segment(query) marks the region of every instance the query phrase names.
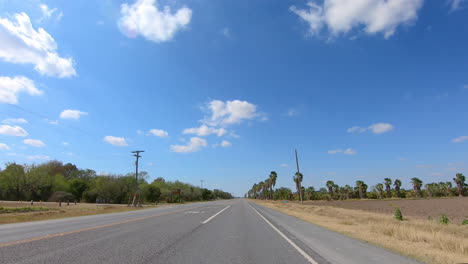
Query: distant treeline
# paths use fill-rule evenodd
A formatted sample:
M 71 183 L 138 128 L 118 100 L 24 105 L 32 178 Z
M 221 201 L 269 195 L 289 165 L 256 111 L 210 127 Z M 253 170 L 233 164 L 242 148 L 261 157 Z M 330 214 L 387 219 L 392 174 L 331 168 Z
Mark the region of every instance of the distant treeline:
M 64 164 L 59 161 L 51 161 L 42 164 L 22 165 L 15 163 L 7 163 L 4 170 L 0 170 L 0 200 L 68 201 L 75 201 L 106 203 L 128 203 L 130 197 L 132 197 L 136 189 L 135 174 L 117 175 L 98 175 L 95 171 L 88 169 L 80 169 L 70 163 Z M 203 189 L 190 184 L 177 181 L 167 181 L 160 177 L 150 183 L 146 182 L 149 177 L 147 172 L 139 172 L 139 178 L 138 187 L 142 200 L 146 202 L 158 202 L 195 201 L 233 198 L 231 194 L 217 189 L 213 190 Z
M 294 193 L 290 188 L 283 187 L 274 189 L 278 175 L 273 170 L 267 180 L 254 184 L 245 196 L 249 198 L 260 199 L 293 200 L 300 200 L 299 189 L 301 189 L 303 200 L 334 200 L 357 199 L 408 198 L 438 197 L 461 196 L 468 196 L 466 180 L 465 176 L 458 172 L 453 179 L 453 185 L 452 181 L 431 183 L 423 184 L 423 181 L 416 177 L 411 179 L 412 189 L 406 189 L 402 188 L 402 181 L 398 179 L 393 180 L 389 178 L 385 178 L 383 182 L 369 188 L 365 182 L 360 180 L 355 182 L 355 186 L 346 185 L 340 186 L 332 181 L 327 181 L 324 187 L 317 190 L 312 186 L 308 187 L 304 187 L 299 184 L 296 175 L 293 179 L 298 187 Z M 302 183 L 302 174 L 299 178 Z

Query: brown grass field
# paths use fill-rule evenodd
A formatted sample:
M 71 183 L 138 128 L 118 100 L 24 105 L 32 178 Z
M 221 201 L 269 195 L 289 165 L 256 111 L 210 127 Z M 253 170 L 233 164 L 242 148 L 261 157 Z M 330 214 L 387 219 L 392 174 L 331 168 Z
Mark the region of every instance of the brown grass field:
M 468 197 L 457 197 L 453 198 L 416 199 L 397 199 L 375 200 L 356 200 L 334 201 L 305 201 L 304 204 L 323 206 L 330 206 L 349 209 L 354 209 L 385 214 L 393 214 L 396 207 L 400 208 L 404 217 L 418 219 L 428 219 L 429 216 L 436 220 L 441 214 L 447 215 L 451 222 L 455 224 L 460 224 L 464 219 L 468 219 Z
M 468 198 L 459 199 L 393 200 L 381 201 L 377 200 L 367 201 L 339 201 L 323 202 L 307 201 L 304 205 L 294 202 L 252 200 L 265 206 L 299 218 L 337 232 L 366 241 L 419 260 L 426 263 L 448 264 L 459 263 L 468 263 L 468 226 L 457 224 L 442 225 L 433 220 L 427 220 L 428 215 L 439 215 L 441 205 L 446 204 L 450 210 L 442 209 L 450 218 L 456 219 L 465 215 Z M 405 221 L 398 221 L 393 218 L 393 203 L 401 207 Z
M 32 207 L 29 202 L 22 202 L 0 201 L 0 207 L 9 208 L 14 208 L 33 207 L 37 209 L 41 207 L 45 209 L 41 211 L 10 213 L 0 213 L 0 224 L 14 223 L 54 219 L 69 217 L 99 214 L 121 212 L 135 210 L 139 210 L 150 207 L 146 206 L 142 208 L 128 207 L 126 205 L 114 204 L 97 204 L 79 203 L 75 206 L 72 202 L 68 207 L 64 202 L 60 208 L 56 202 L 35 202 Z

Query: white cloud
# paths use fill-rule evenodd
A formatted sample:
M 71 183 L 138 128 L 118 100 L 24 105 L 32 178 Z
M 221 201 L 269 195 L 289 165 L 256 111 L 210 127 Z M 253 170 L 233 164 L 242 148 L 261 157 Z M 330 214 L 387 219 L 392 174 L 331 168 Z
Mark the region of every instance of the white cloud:
M 418 164 L 420 165 L 416 165 L 416 168 L 426 168 L 426 169 L 434 167 L 432 165 L 422 164 Z
M 357 151 L 351 148 L 348 148 L 344 150 L 340 149 L 333 150 L 329 150 L 328 153 L 329 154 L 333 155 L 341 153 L 347 155 L 356 155 L 357 153 Z
M 58 77 L 62 78 L 75 76 L 76 72 L 73 65 L 73 58 L 61 58 L 57 52 L 57 44 L 50 34 L 42 28 L 34 29 L 32 25 L 29 16 L 25 13 L 14 14 L 14 19 L 10 20 L 7 18 L 0 18 L 0 57 L 9 62 L 24 64 L 34 64 L 34 69 L 40 73 L 45 75 Z
M 460 137 L 453 139 L 452 142 L 457 143 L 461 143 L 467 141 L 468 141 L 468 136 L 460 136 Z
M 189 128 L 184 130 L 183 133 L 184 134 L 194 134 L 198 136 L 207 136 L 212 134 L 216 134 L 218 137 L 221 136 L 225 135 L 227 132 L 227 130 L 223 128 L 219 128 L 209 127 L 208 126 L 203 124 L 199 127 L 195 128 Z
M 348 133 L 362 133 L 366 131 L 368 129 L 356 126 L 349 128 L 347 130 Z
M 224 27 L 221 31 L 221 32 L 226 38 L 230 38 L 231 37 L 231 33 L 230 28 L 226 27 Z
M 10 148 L 7 144 L 3 143 L 0 143 L 0 150 L 9 150 Z
M 454 11 L 460 8 L 461 8 L 462 2 L 464 2 L 464 0 L 450 0 L 451 11 Z
M 21 92 L 25 92 L 32 96 L 41 95 L 43 92 L 37 89 L 33 81 L 23 76 L 16 76 L 12 78 L 4 76 L 0 76 L 0 103 L 17 104 L 18 102 L 18 94 Z M 0 30 L 0 58 L 2 53 L 1 48 L 1 27 Z
M 0 135 L 6 135 L 13 136 L 24 137 L 28 136 L 28 132 L 21 127 L 17 126 L 1 125 L 0 126 Z
M 57 120 L 46 120 L 49 124 L 54 125 L 58 125 L 59 123 L 59 121 Z
M 186 144 L 188 145 L 171 145 L 170 148 L 172 152 L 184 153 L 195 152 L 196 152 L 207 146 L 208 142 L 204 139 L 196 137 L 193 137 L 189 140 L 191 141 Z
M 417 19 L 417 13 L 423 4 L 423 0 L 324 0 L 322 4 L 315 1 L 309 1 L 307 9 L 300 9 L 294 6 L 290 6 L 290 10 L 297 15 L 309 25 L 309 31 L 311 35 L 319 35 L 325 27 L 329 31 L 331 36 L 334 37 L 350 32 L 353 28 L 363 28 L 364 33 L 371 34 L 383 33 L 385 38 L 392 36 L 400 25 L 405 25 L 409 24 Z
M 245 120 L 254 119 L 255 117 L 259 117 L 264 116 L 257 112 L 257 106 L 253 104 L 246 101 L 242 101 L 238 100 L 228 101 L 224 102 L 219 100 L 214 100 L 208 103 L 207 108 L 211 113 L 211 117 L 206 117 L 202 122 L 212 126 L 238 124 Z
M 21 124 L 25 124 L 29 122 L 26 119 L 22 118 L 9 118 L 7 119 L 2 120 L 2 123 L 7 124 L 16 124 L 14 123 Z
M 32 160 L 50 160 L 50 157 L 46 155 L 30 155 L 32 156 L 27 156 L 27 159 Z
M 388 132 L 394 129 L 394 126 L 388 123 L 376 123 L 374 124 L 373 124 L 368 127 L 363 127 L 355 126 L 347 129 L 347 132 L 350 133 L 363 133 L 367 131 L 370 131 L 375 134 L 380 134 Z
M 344 153 L 342 154 L 349 155 L 353 155 L 357 154 L 357 151 L 353 149 L 349 148 L 348 148 L 342 152 Z
M 147 39 L 157 43 L 171 40 L 174 36 L 176 32 L 186 27 L 190 23 L 192 15 L 192 10 L 184 6 L 179 9 L 173 14 L 169 6 L 164 6 L 164 8 L 160 9 L 156 0 L 137 0 L 135 3 L 130 5 L 126 3 L 121 5 L 121 17 L 118 24 L 122 33 L 128 37 L 133 38 L 141 35 Z
M 71 144 L 67 142 L 62 142 L 62 145 L 64 146 L 68 146 Z
M 228 141 L 224 140 L 223 140 L 220 145 L 223 147 L 228 147 L 232 146 L 232 143 Z
M 282 163 L 284 164 L 280 164 L 280 167 L 288 167 L 288 164 Z
M 23 140 L 23 142 L 24 144 L 36 147 L 43 147 L 47 145 L 43 142 L 44 141 L 33 139 L 27 139 Z
M 168 136 L 168 132 L 160 129 L 152 129 L 148 132 L 151 134 L 159 137 L 166 137 Z
M 336 149 L 338 150 L 330 150 L 329 149 L 328 154 L 332 154 L 333 155 L 338 153 L 342 153 L 343 151 L 340 149 Z
M 41 10 L 42 14 L 42 18 L 41 20 L 47 19 L 51 17 L 57 10 L 57 8 L 50 9 L 46 4 L 40 4 L 39 7 Z
M 391 124 L 385 123 L 375 123 L 377 124 L 373 124 L 367 128 L 372 131 L 372 133 L 376 134 L 380 134 L 388 132 L 394 129 L 394 128 Z
M 88 115 L 88 113 L 77 110 L 76 110 L 66 109 L 68 110 L 63 110 L 60 114 L 60 118 L 65 119 L 76 119 L 74 120 L 80 119 L 80 117 L 84 115 Z
M 125 138 L 122 137 L 106 136 L 104 137 L 104 141 L 115 146 L 121 146 L 119 147 L 128 146 L 128 144 Z
M 298 113 L 298 111 L 294 109 L 289 109 L 287 113 L 288 116 L 293 117 L 291 116 L 296 116 Z

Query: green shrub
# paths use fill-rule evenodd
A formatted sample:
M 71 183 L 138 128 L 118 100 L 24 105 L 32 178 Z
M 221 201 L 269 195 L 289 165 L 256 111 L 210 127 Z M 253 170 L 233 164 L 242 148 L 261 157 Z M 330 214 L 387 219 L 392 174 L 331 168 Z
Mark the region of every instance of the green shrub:
M 403 221 L 403 218 L 400 208 L 397 207 L 395 210 L 394 216 L 395 218 L 396 219 L 400 221 Z
M 466 219 L 462 221 L 462 225 L 468 225 L 468 219 Z
M 441 214 L 438 221 L 440 225 L 441 224 L 448 224 L 450 221 L 446 215 L 445 214 Z

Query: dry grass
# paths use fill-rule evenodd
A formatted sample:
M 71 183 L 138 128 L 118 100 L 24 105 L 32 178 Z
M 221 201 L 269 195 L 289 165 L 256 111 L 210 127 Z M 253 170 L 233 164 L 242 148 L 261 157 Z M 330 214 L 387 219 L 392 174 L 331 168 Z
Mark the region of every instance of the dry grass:
M 332 230 L 387 248 L 391 250 L 427 263 L 433 263 L 448 264 L 468 262 L 468 227 L 454 224 L 444 225 L 439 224 L 433 221 L 417 219 L 405 219 L 405 221 L 398 221 L 393 218 L 393 215 L 383 214 L 326 206 L 301 205 L 294 203 L 287 203 L 268 201 L 263 201 L 253 200 L 260 204 Z
M 14 223 L 54 219 L 79 216 L 102 214 L 136 210 L 140 210 L 143 208 L 128 207 L 125 205 L 101 205 L 82 203 L 76 204 L 78 205 L 71 204 L 67 207 L 66 203 L 62 203 L 62 207 L 59 207 L 57 203 L 49 203 L 44 202 L 42 203 L 35 203 L 33 207 L 37 207 L 48 208 L 45 210 L 28 212 L 8 213 L 4 213 L 0 214 L 0 224 Z M 8 202 L 0 201 L 0 206 L 6 208 L 13 208 L 32 207 L 29 203 Z M 145 208 L 153 208 L 151 207 L 142 207 Z

